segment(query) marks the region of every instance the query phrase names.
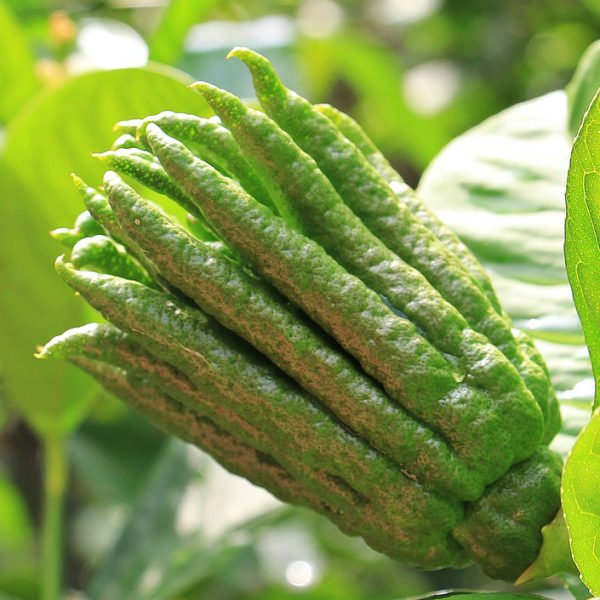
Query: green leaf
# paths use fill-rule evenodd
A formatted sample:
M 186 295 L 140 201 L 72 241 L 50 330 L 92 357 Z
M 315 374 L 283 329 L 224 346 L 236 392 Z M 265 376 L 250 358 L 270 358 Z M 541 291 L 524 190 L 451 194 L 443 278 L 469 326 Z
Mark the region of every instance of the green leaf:
M 155 462 L 137 501 L 132 507 L 131 518 L 126 524 L 109 555 L 95 572 L 88 585 L 88 596 L 93 599 L 124 600 L 170 598 L 186 587 L 188 580 L 182 583 L 177 576 L 182 563 L 189 561 L 190 554 L 208 557 L 209 551 L 196 541 L 197 548 L 191 548 L 190 541 L 186 543 L 178 529 L 177 519 L 183 495 L 188 487 L 199 476 L 190 459 L 189 447 L 173 438 Z M 165 589 L 169 589 L 169 594 L 165 594 Z
M 114 547 L 100 567 L 95 572 L 89 584 L 88 593 L 91 598 L 128 598 L 139 597 L 136 593 L 136 589 L 143 585 L 142 580 L 145 572 L 155 566 L 162 579 L 164 562 L 179 539 L 176 530 L 176 516 L 183 492 L 194 475 L 187 456 L 185 444 L 174 440 L 165 448 L 155 463 L 141 492 L 138 501 L 132 506 L 132 517 L 126 524 Z
M 600 405 L 600 289 L 598 285 L 600 278 L 600 174 L 600 99 L 597 95 L 592 103 L 573 146 L 567 184 L 566 204 L 567 208 L 565 227 L 565 260 L 575 303 L 580 317 L 589 351 L 595 380 L 595 393 L 594 408 Z
M 256 573 L 256 544 L 253 540 L 253 533 L 272 526 L 281 516 L 278 503 L 264 492 L 218 467 L 206 455 L 172 437 L 151 465 L 148 476 L 132 506 L 129 520 L 124 525 L 114 545 L 93 575 L 87 588 L 87 595 L 93 600 L 171 600 L 211 579 L 223 579 L 223 586 L 233 585 L 244 589 L 248 577 L 238 572 L 242 563 L 253 560 L 252 575 Z M 287 508 L 283 513 L 294 514 L 293 509 Z M 244 507 L 239 504 L 239 497 L 244 497 Z
M 162 450 L 164 435 L 140 416 L 128 410 L 121 418 L 112 419 L 107 422 L 94 422 L 88 418 L 68 440 L 69 462 L 80 485 L 98 501 L 128 504 L 139 492 L 142 476 L 147 470 L 147 465 L 153 463 Z
M 588 47 L 581 59 L 571 81 L 566 88 L 569 107 L 569 131 L 575 137 L 586 112 L 600 84 L 600 41 L 596 41 L 592 45 Z
M 588 354 L 582 342 L 582 333 L 569 286 L 563 258 L 564 196 L 571 142 L 567 131 L 567 105 L 565 92 L 555 92 L 514 106 L 485 121 L 451 142 L 428 167 L 417 190 L 433 209 L 470 247 L 488 270 L 504 308 L 513 317 L 516 326 L 530 332 L 546 359 L 559 397 L 588 403 L 592 396 L 588 382 L 591 376 Z
M 37 576 L 34 568 L 35 562 L 35 545 L 34 528 L 28 513 L 28 509 L 22 496 L 17 487 L 0 472 L 0 527 L 0 600 L 14 596 L 3 595 L 3 591 L 14 595 L 19 598 L 29 598 L 38 596 L 35 588 Z
M 192 25 L 202 21 L 213 7 L 220 0 L 204 0 L 192 2 L 188 0 L 170 0 L 164 12 L 157 28 L 149 43 L 150 58 L 155 61 L 173 65 L 179 64 L 183 51 L 183 44 L 185 36 Z
M 35 72 L 33 56 L 30 49 L 28 40 L 17 22 L 4 4 L 0 1 L 0 54 L 3 58 L 0 62 L 0 81 L 2 81 L 2 92 L 0 96 L 0 123 L 6 124 L 21 107 L 33 94 L 39 86 Z
M 564 469 L 562 487 L 562 503 L 571 544 L 571 550 L 582 579 L 594 596 L 600 595 L 600 497 L 598 493 L 598 483 L 600 479 L 600 412 L 596 411 L 591 421 L 579 436 L 569 456 Z
M 0 377 L 4 380 L 7 397 L 38 431 L 69 431 L 80 421 L 86 410 L 94 388 L 87 377 L 67 364 L 50 361 L 36 361 L 33 356 L 36 347 L 66 328 L 81 324 L 93 314 L 57 277 L 52 265 L 61 248 L 47 233 L 56 226 L 71 225 L 82 208 L 81 199 L 73 187 L 69 175 L 75 171 L 94 186 L 101 181 L 102 167 L 89 153 L 108 149 L 115 136 L 111 129 L 117 120 L 139 117 L 167 109 L 191 112 L 206 112 L 206 106 L 195 93 L 187 89 L 189 78 L 172 69 L 153 66 L 146 69 L 128 69 L 84 74 L 38 96 L 7 127 L 3 153 L 0 159 L 0 221 L 3 225 L 0 253 L 0 274 L 4 291 L 0 296 Z
M 17 488 L 0 473 L 0 514 L 4 515 L 0 523 L 0 564 L 7 564 L 7 556 L 27 556 L 33 548 L 33 528 L 23 499 Z M 4 570 L 0 566 L 0 571 Z

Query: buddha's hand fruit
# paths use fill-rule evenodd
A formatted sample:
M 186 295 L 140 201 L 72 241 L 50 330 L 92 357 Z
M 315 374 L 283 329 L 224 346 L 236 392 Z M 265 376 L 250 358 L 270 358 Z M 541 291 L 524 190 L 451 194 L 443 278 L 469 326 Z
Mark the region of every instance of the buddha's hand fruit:
M 461 566 L 474 559 L 491 577 L 515 580 L 535 559 L 541 543 L 541 529 L 558 511 L 561 460 L 544 446 L 558 430 L 560 416 L 544 363 L 530 340 L 515 334 L 482 267 L 460 240 L 436 218 L 399 177 L 354 121 L 329 106 L 314 106 L 284 87 L 266 59 L 244 48 L 231 52 L 249 66 L 264 113 L 246 107 L 237 97 L 204 83 L 194 84 L 219 116 L 209 119 L 169 112 L 119 124 L 121 135 L 112 150 L 96 156 L 108 167 L 102 193 L 74 178 L 88 210 L 74 228 L 54 231 L 70 252 L 57 260 L 58 273 L 111 323 L 74 328 L 51 340 L 38 355 L 70 359 L 160 427 L 206 450 L 230 470 L 266 488 L 286 502 L 307 506 L 325 515 L 350 535 L 361 535 L 374 549 L 422 569 Z M 175 200 L 191 214 L 185 227 L 133 190 L 122 175 Z

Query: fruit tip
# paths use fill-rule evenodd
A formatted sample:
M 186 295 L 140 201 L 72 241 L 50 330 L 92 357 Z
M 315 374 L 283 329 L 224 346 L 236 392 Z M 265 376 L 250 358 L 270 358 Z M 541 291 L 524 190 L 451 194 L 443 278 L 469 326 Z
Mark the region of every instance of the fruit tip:
M 155 142 L 165 135 L 161 128 L 156 123 L 150 122 L 145 127 L 144 134 L 149 144 L 153 149 L 153 141 Z
M 130 133 L 140 125 L 142 119 L 128 119 L 122 120 L 117 122 L 113 127 L 113 131 L 117 132 Z
M 237 57 L 242 59 L 243 61 L 243 55 L 252 51 L 248 48 L 243 46 L 236 46 L 230 50 L 226 56 L 226 59 L 230 59 L 232 57 Z
M 66 262 L 66 255 L 63 253 L 57 257 L 54 264 L 55 270 L 64 280 L 69 272 Z
M 56 258 L 55 263 L 55 269 L 59 274 L 64 275 L 70 272 L 74 269 L 72 264 L 68 263 L 67 258 L 65 252 Z
M 36 348 L 36 352 L 34 352 L 33 356 L 37 359 L 47 359 L 49 356 L 47 352 L 45 347 L 37 344 Z
M 123 181 L 120 177 L 116 172 L 111 170 L 107 170 L 104 174 L 103 179 L 103 183 L 105 187 L 116 183 L 120 183 Z
M 243 61 L 250 68 L 259 66 L 259 64 L 270 64 L 267 58 L 259 53 L 249 48 L 241 46 L 237 46 L 228 53 L 227 58 L 236 57 Z
M 217 87 L 207 82 L 203 81 L 198 81 L 189 85 L 188 87 L 200 93 L 204 96 L 213 91 L 218 89 Z
M 98 159 L 102 161 L 108 159 L 111 155 L 111 151 L 106 151 L 104 152 L 91 152 L 90 155 L 92 157 Z

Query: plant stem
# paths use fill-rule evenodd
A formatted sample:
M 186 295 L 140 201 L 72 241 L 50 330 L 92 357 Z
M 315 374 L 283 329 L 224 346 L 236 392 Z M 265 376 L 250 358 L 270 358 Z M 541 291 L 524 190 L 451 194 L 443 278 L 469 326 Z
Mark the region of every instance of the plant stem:
M 51 433 L 44 436 L 44 508 L 42 530 L 42 555 L 41 576 L 42 600 L 59 600 L 61 591 L 62 579 L 63 527 L 63 506 L 67 477 L 67 468 L 64 436 L 57 434 Z

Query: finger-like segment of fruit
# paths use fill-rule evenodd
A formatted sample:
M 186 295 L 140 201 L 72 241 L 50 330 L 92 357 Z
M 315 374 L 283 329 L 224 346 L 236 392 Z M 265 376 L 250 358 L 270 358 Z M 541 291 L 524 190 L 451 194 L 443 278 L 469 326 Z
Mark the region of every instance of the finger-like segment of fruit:
M 132 149 L 145 150 L 147 149 L 141 141 L 136 138 L 136 136 L 129 133 L 124 133 L 117 138 L 113 143 L 110 150 L 127 149 Z
M 87 237 L 95 235 L 100 235 L 104 233 L 102 226 L 96 221 L 88 210 L 86 210 L 79 214 L 74 223 L 74 229 L 83 236 Z
M 356 239 L 340 225 L 330 224 L 322 217 L 334 213 L 345 224 L 349 217 L 335 204 L 341 200 L 331 195 L 319 174 L 319 168 L 347 205 L 386 246 L 422 274 L 466 319 L 473 328 L 483 334 L 513 362 L 537 401 L 548 424 L 555 421 L 549 414 L 549 401 L 552 395 L 552 387 L 546 374 L 526 355 L 520 353 L 509 324 L 498 314 L 481 288 L 464 268 L 460 261 L 398 198 L 387 183 L 368 162 L 359 150 L 339 132 L 336 126 L 304 99 L 284 87 L 266 58 L 247 49 L 236 49 L 230 55 L 239 56 L 251 70 L 257 95 L 264 109 L 315 160 L 316 166 L 292 148 L 284 136 L 278 135 L 262 115 L 249 110 L 234 96 L 204 83 L 194 84 L 232 132 L 244 150 L 270 166 L 274 177 L 304 218 L 303 223 L 309 232 L 350 270 L 347 253 L 355 247 Z M 554 434 L 546 427 L 546 437 Z
M 143 155 L 138 151 L 132 151 L 128 149 L 118 149 L 92 155 L 98 159 L 109 169 L 117 172 L 124 176 L 131 177 L 145 186 L 174 200 L 194 217 L 197 223 L 196 232 L 201 234 L 201 239 L 209 241 L 216 240 L 215 236 L 196 205 L 188 199 L 183 191 L 166 173 L 160 164 L 151 153 L 145 151 Z
M 80 178 L 72 173 L 72 178 L 74 185 L 80 194 L 87 209 L 93 218 L 102 228 L 102 232 L 108 235 L 118 242 L 123 244 L 125 242 L 123 234 L 113 214 L 107 199 L 99 191 L 88 185 Z
M 248 423 L 218 400 L 212 398 L 196 389 L 186 376 L 171 365 L 157 359 L 150 353 L 145 350 L 127 334 L 110 324 L 91 323 L 80 327 L 70 329 L 49 341 L 36 356 L 40 358 L 70 358 L 74 356 L 80 356 L 112 365 L 147 379 L 153 384 L 192 410 L 209 417 L 218 424 L 224 424 L 248 443 L 264 451 L 268 451 L 270 444 L 269 437 Z
M 314 326 L 298 311 L 292 309 L 286 301 L 269 286 L 248 275 L 245 270 L 191 235 L 154 208 L 114 174 L 106 173 L 105 190 L 119 224 L 154 261 L 163 276 L 223 325 L 249 342 L 318 399 L 344 423 L 400 465 L 404 471 L 430 487 L 465 500 L 478 499 L 489 482 L 483 479 L 480 472 L 468 468 L 435 433 L 414 419 L 388 398 L 377 383 L 357 369 L 357 365 L 327 336 Z
M 76 268 L 90 270 L 114 275 L 138 281 L 150 287 L 155 287 L 153 280 L 135 258 L 128 254 L 125 248 L 104 235 L 97 235 L 84 238 L 76 243 L 71 252 L 70 260 Z
M 98 159 L 106 168 L 120 173 L 124 176 L 131 177 L 152 189 L 171 198 L 193 214 L 198 214 L 198 209 L 188 199 L 179 186 L 169 178 L 154 155 L 150 151 L 129 148 L 112 150 L 100 153 L 92 153 L 93 157 Z
M 65 247 L 70 249 L 81 239 L 83 239 L 83 236 L 72 228 L 63 227 L 59 227 L 50 231 L 50 236 L 61 243 Z
M 246 158 L 229 130 L 222 125 L 217 117 L 207 119 L 183 113 L 165 111 L 156 115 L 144 118 L 137 129 L 138 138 L 147 144 L 146 129 L 148 124 L 152 123 L 157 125 L 170 136 L 183 142 L 201 158 L 223 173 L 237 180 L 244 189 L 255 198 L 276 212 L 281 208 L 281 202 L 280 195 L 277 190 L 267 185 L 260 176 L 255 167 Z
M 308 395 L 247 345 L 200 312 L 143 285 L 118 278 L 86 271 L 78 271 L 59 259 L 57 269 L 64 279 L 108 319 L 121 329 L 128 331 L 141 344 L 155 355 L 182 370 L 196 386 L 217 395 L 229 403 L 230 408 L 278 442 L 284 452 L 292 453 L 301 463 L 314 468 L 324 468 L 333 475 L 341 477 L 358 492 L 368 496 L 390 525 L 412 535 L 424 531 L 433 535 L 437 532 L 441 544 L 449 543 L 446 531 L 461 521 L 462 505 L 427 492 L 417 483 L 404 476 L 392 463 L 342 427 Z
M 518 345 L 520 354 L 528 357 L 530 361 L 538 366 L 544 373 L 548 381 L 551 382 L 549 370 L 544 358 L 531 337 L 524 332 L 513 328 L 513 334 Z M 560 407 L 556 393 L 552 385 L 549 390 L 548 401 L 548 408 L 545 421 L 545 431 L 543 441 L 546 444 L 550 443 L 556 433 L 560 431 L 561 425 L 561 418 Z M 512 322 L 509 316 L 503 312 L 504 317 L 512 326 Z
M 452 230 L 440 220 L 407 184 L 379 150 L 356 121 L 345 113 L 328 104 L 314 105 L 316 110 L 332 121 L 345 138 L 355 145 L 371 165 L 385 180 L 414 215 L 421 222 L 445 245 L 458 257 L 465 270 L 480 286 L 496 311 L 500 312 L 500 305 L 493 286 L 487 273 L 480 263 L 468 248 Z
M 148 126 L 148 138 L 165 169 L 202 208 L 205 215 L 229 246 L 234 248 L 268 281 L 303 310 L 360 362 L 365 370 L 383 384 L 388 394 L 416 417 L 441 434 L 470 467 L 494 470 L 497 478 L 512 464 L 515 448 L 510 446 L 510 435 L 521 436 L 520 423 L 503 423 L 501 417 L 503 406 L 500 402 L 490 408 L 489 398 L 476 387 L 470 385 L 464 375 L 419 334 L 414 324 L 394 313 L 381 298 L 359 279 L 349 274 L 316 243 L 300 234 L 206 164 L 192 156 L 180 143 L 165 135 L 155 126 Z M 474 359 L 479 352 L 480 366 L 492 378 L 496 364 L 476 342 L 472 349 Z M 498 455 L 496 443 L 506 449 Z
M 266 435 L 255 429 L 236 414 L 228 410 L 221 401 L 208 397 L 204 391 L 197 388 L 179 371 L 169 364 L 159 360 L 144 350 L 126 334 L 109 324 L 90 324 L 68 331 L 48 342 L 37 357 L 44 358 L 65 358 L 76 362 L 82 360 L 116 367 L 153 386 L 144 396 L 150 398 L 157 392 L 179 402 L 177 421 L 181 423 L 180 431 L 170 431 L 187 440 L 187 424 L 192 425 L 195 418 L 201 417 L 210 421 L 251 448 L 252 452 L 268 457 L 268 463 L 277 462 L 302 488 L 298 499 L 293 494 L 284 500 L 301 505 L 308 494 L 317 500 L 311 507 L 329 518 L 348 534 L 363 536 L 373 548 L 408 563 L 428 568 L 438 568 L 444 566 L 463 566 L 468 560 L 464 552 L 452 542 L 441 546 L 435 535 L 408 535 L 406 531 L 396 528 L 382 517 L 377 507 L 350 488 L 340 479 L 332 476 L 323 469 L 311 469 L 288 454 L 284 454 Z M 281 497 L 277 492 L 282 482 L 258 481 L 249 474 L 239 473 Z M 219 452 L 203 447 L 220 460 Z M 123 399 L 136 407 L 129 394 Z M 416 554 L 410 547 L 418 540 Z M 157 426 L 164 426 L 162 422 L 156 421 Z M 274 453 L 279 457 L 275 462 Z
M 370 520 L 373 510 L 368 502 L 354 510 L 341 510 L 322 501 L 318 495 L 306 489 L 289 471 L 270 456 L 247 445 L 207 418 L 196 414 L 166 394 L 161 392 L 141 378 L 133 376 L 122 370 L 84 357 L 72 357 L 71 361 L 92 375 L 107 389 L 111 391 L 160 428 L 208 452 L 227 469 L 270 491 L 283 501 L 309 507 L 327 516 L 343 531 L 349 535 L 362 535 L 374 549 L 394 556 L 399 560 L 426 568 L 439 568 L 443 566 L 464 566 L 469 560 L 459 551 L 452 555 L 447 549 L 418 540 L 418 545 L 426 547 L 425 552 L 420 552 L 418 547 L 407 551 L 410 545 L 405 536 L 394 537 L 395 532 L 380 522 L 379 527 L 385 528 L 378 531 L 371 526 Z
M 138 260 L 141 265 L 155 283 L 166 291 L 173 291 L 167 281 L 160 275 L 152 262 L 134 242 L 121 229 L 115 218 L 107 198 L 97 190 L 92 187 L 87 185 L 84 181 L 75 175 L 71 175 L 76 188 L 80 193 L 85 204 L 89 212 L 96 221 L 103 229 L 105 233 L 118 243 L 122 244 L 133 257 Z
M 116 367 L 81 356 L 73 356 L 70 360 L 93 376 L 107 389 L 116 395 L 159 428 L 189 443 L 197 446 L 210 454 L 229 471 L 246 478 L 258 485 L 266 488 L 283 501 L 306 506 L 321 512 L 328 510 L 318 498 L 306 490 L 280 465 L 269 456 L 258 451 L 237 439 L 207 418 L 197 414 L 144 380 Z
M 65 332 L 49 341 L 36 356 L 40 358 L 69 358 L 73 356 L 81 356 L 115 366 L 145 379 L 190 409 L 210 418 L 216 423 L 236 433 L 243 441 L 264 452 L 272 452 L 272 443 L 267 435 L 247 422 L 220 401 L 197 389 L 183 373 L 165 361 L 159 360 L 137 343 L 127 334 L 110 324 L 101 324 L 91 323 Z
M 362 535 L 375 550 L 387 553 L 406 563 L 427 568 L 438 568 L 444 566 L 464 566 L 468 560 L 465 553 L 449 538 L 441 545 L 436 533 L 410 534 L 382 518 L 381 511 L 366 498 L 353 490 L 338 477 L 334 477 L 325 470 L 309 468 L 292 456 L 285 453 L 264 434 L 227 409 L 219 399 L 210 398 L 205 391 L 195 387 L 183 373 L 145 351 L 127 335 L 111 325 L 94 323 L 70 330 L 48 342 L 37 357 L 44 358 L 82 359 L 97 364 L 103 363 L 120 369 L 151 384 L 153 388 L 146 396 L 150 397 L 157 391 L 181 403 L 182 430 L 174 433 L 186 440 L 186 424 L 194 421 L 186 415 L 206 418 L 259 454 L 269 457 L 270 464 L 276 460 L 303 489 L 300 500 L 291 497 L 285 501 L 298 504 L 307 493 L 319 501 L 312 507 L 329 518 L 349 535 Z M 268 482 L 258 483 L 249 475 L 249 479 L 277 493 L 278 487 L 273 488 Z M 415 552 L 413 547 L 418 540 Z M 124 401 L 131 402 L 127 396 Z M 214 453 L 218 460 L 220 454 Z
M 367 501 L 347 486 L 332 478 L 322 469 L 311 469 L 273 447 L 273 442 L 265 433 L 250 424 L 223 404 L 222 400 L 207 395 L 206 391 L 195 387 L 183 373 L 168 363 L 161 361 L 145 350 L 128 335 L 112 325 L 91 323 L 65 332 L 49 341 L 36 356 L 40 358 L 57 358 L 70 359 L 78 357 L 111 365 L 146 380 L 163 393 L 167 394 L 195 414 L 208 418 L 260 452 L 279 455 L 282 463 L 287 465 L 308 487 L 316 489 L 321 496 L 343 511 L 356 515 L 356 509 Z
M 128 372 L 137 377 L 144 378 L 163 393 L 167 394 L 195 414 L 206 417 L 260 452 L 277 455 L 282 464 L 310 489 L 315 489 L 323 499 L 345 512 L 357 516 L 357 511 L 367 500 L 340 480 L 333 479 L 324 469 L 313 469 L 281 451 L 266 434 L 249 423 L 227 407 L 219 397 L 212 397 L 203 389 L 198 388 L 179 370 L 167 362 L 158 359 L 137 343 L 127 334 L 110 324 L 91 323 L 65 332 L 49 341 L 36 356 L 40 358 L 56 358 L 69 359 L 79 357 L 104 363 Z
M 85 237 L 104 234 L 105 232 L 101 225 L 93 218 L 89 211 L 86 210 L 79 214 L 75 221 L 73 228 L 69 228 L 63 227 L 52 230 L 50 234 L 53 238 L 61 242 L 66 248 L 72 248 L 77 242 Z
M 562 467 L 562 457 L 541 446 L 532 457 L 512 467 L 507 474 L 490 486 L 481 499 L 467 506 L 465 520 L 454 529 L 454 536 L 489 577 L 514 581 L 535 560 L 542 542 L 541 528 L 553 519 L 560 505 L 560 486 Z
M 122 120 L 115 124 L 113 130 L 121 135 L 126 134 L 130 135 L 135 136 L 138 128 L 141 123 L 141 119 L 129 119 L 127 120 Z

